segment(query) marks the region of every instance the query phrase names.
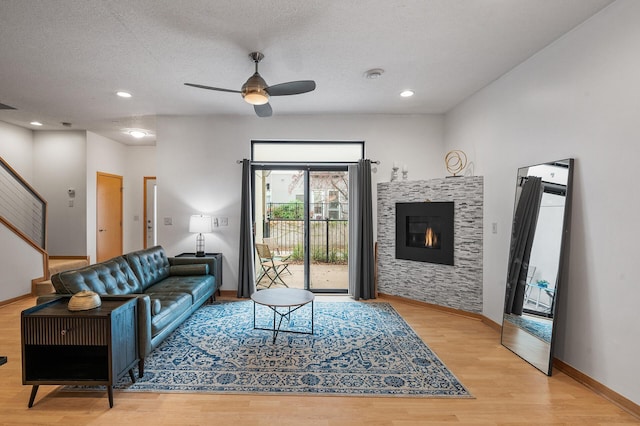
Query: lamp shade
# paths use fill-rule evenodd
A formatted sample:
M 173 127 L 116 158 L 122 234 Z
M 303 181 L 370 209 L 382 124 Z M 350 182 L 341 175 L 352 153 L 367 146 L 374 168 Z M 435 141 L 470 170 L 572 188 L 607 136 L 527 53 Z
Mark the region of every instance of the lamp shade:
M 189 223 L 189 232 L 194 233 L 208 233 L 212 232 L 212 221 L 211 216 L 203 215 L 191 215 Z

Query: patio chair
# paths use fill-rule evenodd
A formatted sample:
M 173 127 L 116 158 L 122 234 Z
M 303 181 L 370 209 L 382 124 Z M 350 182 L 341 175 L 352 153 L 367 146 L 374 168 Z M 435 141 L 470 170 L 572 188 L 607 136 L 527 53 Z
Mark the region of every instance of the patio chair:
M 268 245 L 268 247 L 272 254 L 275 261 L 279 261 L 287 263 L 283 268 L 281 272 L 286 272 L 290 275 L 292 274 L 288 267 L 288 261 L 292 254 L 283 254 L 279 246 L 276 242 L 274 238 L 270 238 L 266 237 L 268 238 L 263 238 L 263 243 Z
M 256 280 L 256 286 L 260 285 L 261 280 L 266 276 L 269 280 L 269 284 L 265 288 L 269 288 L 274 284 L 281 284 L 288 288 L 288 286 L 281 276 L 281 273 L 288 268 L 289 263 L 286 261 L 276 259 L 272 254 L 267 244 L 261 244 L 255 243 L 256 248 L 260 262 L 261 270 Z

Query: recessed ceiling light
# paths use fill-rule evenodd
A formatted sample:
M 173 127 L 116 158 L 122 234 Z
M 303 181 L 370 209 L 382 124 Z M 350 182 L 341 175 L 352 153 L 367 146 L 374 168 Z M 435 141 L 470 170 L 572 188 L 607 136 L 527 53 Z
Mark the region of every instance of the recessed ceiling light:
M 41 122 L 37 121 L 34 121 L 30 122 L 31 125 L 36 126 L 42 126 L 43 124 Z
M 131 136 L 137 139 L 147 136 L 147 133 L 143 131 L 139 130 L 132 130 L 128 132 Z
M 117 94 L 117 96 L 124 98 L 130 98 L 132 97 L 131 93 L 123 91 L 119 91 L 115 94 Z
M 401 98 L 402 97 L 410 97 L 414 95 L 414 92 L 411 90 L 406 90 L 400 93 Z

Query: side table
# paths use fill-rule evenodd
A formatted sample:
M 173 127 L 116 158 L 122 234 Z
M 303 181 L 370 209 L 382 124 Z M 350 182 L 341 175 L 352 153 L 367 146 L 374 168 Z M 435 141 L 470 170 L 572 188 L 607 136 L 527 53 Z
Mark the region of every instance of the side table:
M 223 253 L 207 253 L 203 256 L 196 256 L 196 253 L 182 253 L 175 256 L 177 258 L 194 258 L 198 259 L 213 258 L 215 261 L 215 269 L 214 273 L 216 282 L 217 292 L 218 296 L 221 296 L 221 291 L 220 290 L 223 284 Z
M 21 321 L 23 380 L 23 385 L 33 385 L 28 407 L 32 407 L 39 385 L 107 385 L 109 404 L 113 408 L 113 384 L 127 372 L 135 383 L 133 369 L 138 362 L 138 347 L 136 313 L 136 297 L 101 296 L 102 303 L 100 307 L 84 311 L 68 311 L 67 306 L 70 296 L 52 300 L 46 303 L 21 311 Z

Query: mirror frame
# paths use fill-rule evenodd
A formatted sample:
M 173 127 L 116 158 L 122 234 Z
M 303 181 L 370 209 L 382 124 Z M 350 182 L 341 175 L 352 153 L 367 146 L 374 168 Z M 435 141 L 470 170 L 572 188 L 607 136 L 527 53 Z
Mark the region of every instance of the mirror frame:
M 502 313 L 503 317 L 501 335 L 501 344 L 550 377 L 552 374 L 554 342 L 557 323 L 557 305 L 563 288 L 566 284 L 568 276 L 568 260 L 573 184 L 573 173 L 575 166 L 575 162 L 573 158 L 532 165 L 519 168 L 516 178 L 516 189 L 511 232 L 509 262 L 515 241 L 514 232 L 515 217 L 520 197 L 518 189 L 518 181 L 523 175 L 523 169 L 544 165 L 564 164 L 568 165 L 565 199 L 565 204 L 562 221 L 562 232 L 558 257 L 558 265 L 553 300 L 551 304 L 549 316 L 552 320 L 549 343 L 546 348 L 547 342 L 541 338 L 535 337 L 514 324 L 507 325 L 506 317 L 507 305 L 510 291 L 509 286 L 509 273 L 511 265 L 507 264 L 507 278 L 504 303 Z M 547 351 L 547 359 L 542 358 L 543 350 Z

